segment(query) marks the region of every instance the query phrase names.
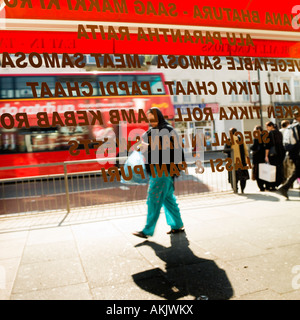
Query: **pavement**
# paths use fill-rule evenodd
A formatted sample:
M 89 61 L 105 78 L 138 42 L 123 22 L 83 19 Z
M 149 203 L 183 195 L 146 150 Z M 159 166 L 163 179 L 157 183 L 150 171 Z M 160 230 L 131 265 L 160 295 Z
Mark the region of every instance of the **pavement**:
M 178 200 L 186 230 L 182 233 L 171 235 L 165 234 L 169 230 L 162 211 L 154 236 L 147 240 L 135 237 L 130 232 L 143 229 L 146 209 L 145 201 L 106 207 L 74 210 L 69 214 L 62 212 L 0 216 L 0 300 L 7 300 L 74 300 L 192 300 L 196 298 L 216 300 L 300 300 L 300 189 L 289 190 L 290 201 L 273 192 L 259 192 L 254 182 L 249 180 L 244 195 L 227 192 L 217 194 L 190 196 L 182 197 Z

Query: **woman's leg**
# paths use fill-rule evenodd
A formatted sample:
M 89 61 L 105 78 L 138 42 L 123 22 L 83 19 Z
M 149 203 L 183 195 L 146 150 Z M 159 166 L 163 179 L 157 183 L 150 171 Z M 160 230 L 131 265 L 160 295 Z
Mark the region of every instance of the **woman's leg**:
M 264 183 L 264 181 L 258 178 L 257 179 L 257 184 L 260 190 L 263 191 L 265 190 Z
M 283 183 L 284 179 L 284 173 L 283 164 L 279 164 L 278 166 L 277 164 L 276 171 L 276 181 L 275 186 L 277 187 Z
M 174 194 L 173 178 L 169 177 L 167 193 L 166 194 L 163 204 L 165 212 L 167 224 L 172 228 L 170 229 L 179 229 L 183 226 L 183 222 L 181 218 L 180 210 L 177 201 L 176 197 Z
M 240 180 L 241 189 L 242 193 L 243 193 L 246 186 L 246 180 Z
M 146 235 L 152 236 L 154 233 L 155 227 L 160 214 L 161 208 L 163 204 L 164 198 L 164 192 L 166 189 L 166 181 L 164 176 L 160 177 L 153 178 L 151 176 L 150 178 L 148 190 L 147 202 L 148 210 L 146 224 L 142 232 Z

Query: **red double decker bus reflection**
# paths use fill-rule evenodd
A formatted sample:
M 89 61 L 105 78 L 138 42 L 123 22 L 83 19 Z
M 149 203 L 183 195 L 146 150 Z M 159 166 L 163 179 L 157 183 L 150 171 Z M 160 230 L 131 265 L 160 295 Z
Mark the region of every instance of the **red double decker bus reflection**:
M 0 114 L 1 118 L 0 133 L 0 167 L 7 167 L 29 165 L 38 165 L 35 168 L 0 170 L 0 179 L 25 177 L 55 174 L 63 174 L 63 166 L 37 167 L 41 164 L 54 163 L 76 160 L 96 159 L 99 155 L 93 141 L 103 141 L 113 135 L 120 140 L 128 140 L 131 130 L 140 129 L 147 130 L 148 124 L 143 116 L 152 107 L 158 107 L 168 119 L 174 119 L 174 110 L 168 90 L 164 83 L 164 76 L 160 73 L 136 72 L 128 72 L 106 73 L 52 74 L 5 74 L 0 76 Z M 110 164 L 101 164 L 95 163 L 72 165 L 69 170 L 75 172 L 96 171 Z M 118 156 L 118 146 L 113 154 L 107 148 L 105 157 L 113 157 Z M 29 83 L 34 84 L 31 88 Z

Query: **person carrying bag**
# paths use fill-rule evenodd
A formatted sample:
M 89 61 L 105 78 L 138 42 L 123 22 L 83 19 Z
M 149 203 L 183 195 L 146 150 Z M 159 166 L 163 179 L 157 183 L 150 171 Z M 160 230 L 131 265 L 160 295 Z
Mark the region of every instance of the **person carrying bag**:
M 254 143 L 253 144 L 250 148 L 252 155 L 253 164 L 252 173 L 252 180 L 256 180 L 258 186 L 260 190 L 261 191 L 265 191 L 265 179 L 264 181 L 259 173 L 259 165 L 263 163 L 265 163 L 265 147 L 263 142 L 262 141 L 262 137 L 260 142 L 259 139 L 254 139 Z M 254 131 L 260 131 L 261 137 L 262 135 L 262 131 L 263 131 L 262 127 L 257 125 L 254 129 Z
M 121 183 L 125 184 L 134 185 L 138 185 L 147 184 L 149 180 L 149 177 L 147 173 L 145 164 L 145 160 L 142 154 L 138 151 L 134 150 L 130 155 L 126 161 L 124 165 L 124 174 L 125 172 L 124 178 L 122 174 L 121 179 Z M 137 166 L 141 168 L 142 168 L 142 174 L 137 172 L 133 169 Z M 125 178 L 125 177 L 129 177 L 130 178 Z
M 160 213 L 162 206 L 164 209 L 167 223 L 170 227 L 168 234 L 180 232 L 184 231 L 183 221 L 182 221 L 179 207 L 174 192 L 174 177 L 170 175 L 170 170 L 171 164 L 180 163 L 184 161 L 183 151 L 181 147 L 176 145 L 174 138 L 176 134 L 173 128 L 165 119 L 160 110 L 156 108 L 153 108 L 148 111 L 147 116 L 152 127 L 143 136 L 143 141 L 140 148 L 146 159 L 146 168 L 149 175 L 149 183 L 147 201 L 148 210 L 147 215 L 146 224 L 142 231 L 133 232 L 133 235 L 143 238 L 147 238 L 153 235 Z M 158 175 L 158 168 L 162 168 L 162 166 L 166 166 L 168 173 L 164 171 L 162 175 Z M 154 148 L 153 141 L 159 141 L 159 147 Z M 165 140 L 167 142 L 168 148 L 163 148 Z
M 288 191 L 292 186 L 295 181 L 300 177 L 300 113 L 299 109 L 294 113 L 295 123 L 290 126 L 289 127 L 285 134 L 284 140 L 284 144 L 287 151 L 289 151 L 289 157 L 294 162 L 295 168 L 292 174 L 288 179 L 278 190 L 280 193 L 288 199 Z
M 266 123 L 267 130 L 269 133 L 269 141 L 265 147 L 265 161 L 266 163 L 276 167 L 276 176 L 275 181 L 271 182 L 267 181 L 267 185 L 266 189 L 270 191 L 276 191 L 276 187 L 277 187 L 282 183 L 283 179 L 283 163 L 285 156 L 285 150 L 283 146 L 283 138 L 282 133 L 278 130 L 276 125 L 270 121 Z M 273 173 L 274 168 L 269 167 Z

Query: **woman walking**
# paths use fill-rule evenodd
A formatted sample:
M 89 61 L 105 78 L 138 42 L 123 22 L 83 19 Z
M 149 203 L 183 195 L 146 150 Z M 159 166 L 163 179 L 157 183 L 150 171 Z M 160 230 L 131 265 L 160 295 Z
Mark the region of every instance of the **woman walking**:
M 265 162 L 277 167 L 276 168 L 276 181 L 271 183 L 267 182 L 267 190 L 272 191 L 276 191 L 278 186 L 282 183 L 284 175 L 283 170 L 283 163 L 285 156 L 286 152 L 283 146 L 283 138 L 282 134 L 278 129 L 276 125 L 270 121 L 266 123 L 266 128 L 269 133 L 269 141 L 266 145 L 265 156 Z
M 154 232 L 160 213 L 162 206 L 164 209 L 167 223 L 170 227 L 168 234 L 184 231 L 184 227 L 181 217 L 180 211 L 174 192 L 174 181 L 172 176 L 170 176 L 170 163 L 178 163 L 177 155 L 180 154 L 180 162 L 184 161 L 182 148 L 175 143 L 173 137 L 176 133 L 170 124 L 165 119 L 160 110 L 156 108 L 152 108 L 147 112 L 147 117 L 152 127 L 143 136 L 143 141 L 140 149 L 147 159 L 146 164 L 147 171 L 150 177 L 148 190 L 147 203 L 148 208 L 146 224 L 143 230 L 134 232 L 133 235 L 144 238 L 148 238 L 148 236 L 153 236 Z M 159 177 L 157 173 L 156 165 L 160 167 L 165 164 L 169 174 L 164 173 Z M 154 149 L 152 144 L 157 136 L 160 142 L 160 147 Z M 166 140 L 171 143 L 166 143 L 167 148 L 162 148 L 165 144 Z M 152 165 L 152 170 L 150 169 L 150 165 Z
M 265 191 L 266 187 L 265 185 L 266 183 L 265 181 L 260 179 L 259 176 L 259 164 L 261 163 L 265 163 L 265 147 L 263 142 L 262 141 L 262 134 L 263 128 L 260 126 L 256 126 L 253 131 L 260 131 L 261 137 L 261 139 L 254 139 L 254 142 L 250 149 L 252 152 L 253 159 L 252 160 L 253 164 L 252 173 L 252 179 L 257 181 L 257 184 L 260 190 L 261 191 Z
M 240 137 L 238 137 L 234 134 L 238 131 L 234 128 L 231 128 L 229 132 L 231 137 L 232 137 L 231 141 L 232 141 L 230 145 L 225 145 L 225 150 L 228 150 L 229 147 L 230 149 L 229 155 L 233 150 L 233 162 L 235 170 L 236 180 L 236 186 L 233 185 L 233 180 L 232 171 L 228 171 L 228 175 L 229 183 L 231 183 L 233 190 L 235 186 L 237 193 L 238 191 L 238 182 L 240 182 L 241 192 L 243 193 L 246 186 L 246 181 L 250 179 L 248 169 L 243 169 L 248 167 L 247 160 L 249 156 L 247 147 L 245 143 L 241 143 Z
M 293 173 L 295 168 L 295 166 L 292 160 L 291 158 L 290 160 L 289 152 L 286 152 L 286 155 L 283 162 L 283 179 L 282 184 L 284 184 Z M 284 138 L 285 135 L 286 130 L 287 131 L 290 124 L 290 121 L 286 120 L 283 120 L 281 123 L 281 129 L 279 130 L 282 134 Z

